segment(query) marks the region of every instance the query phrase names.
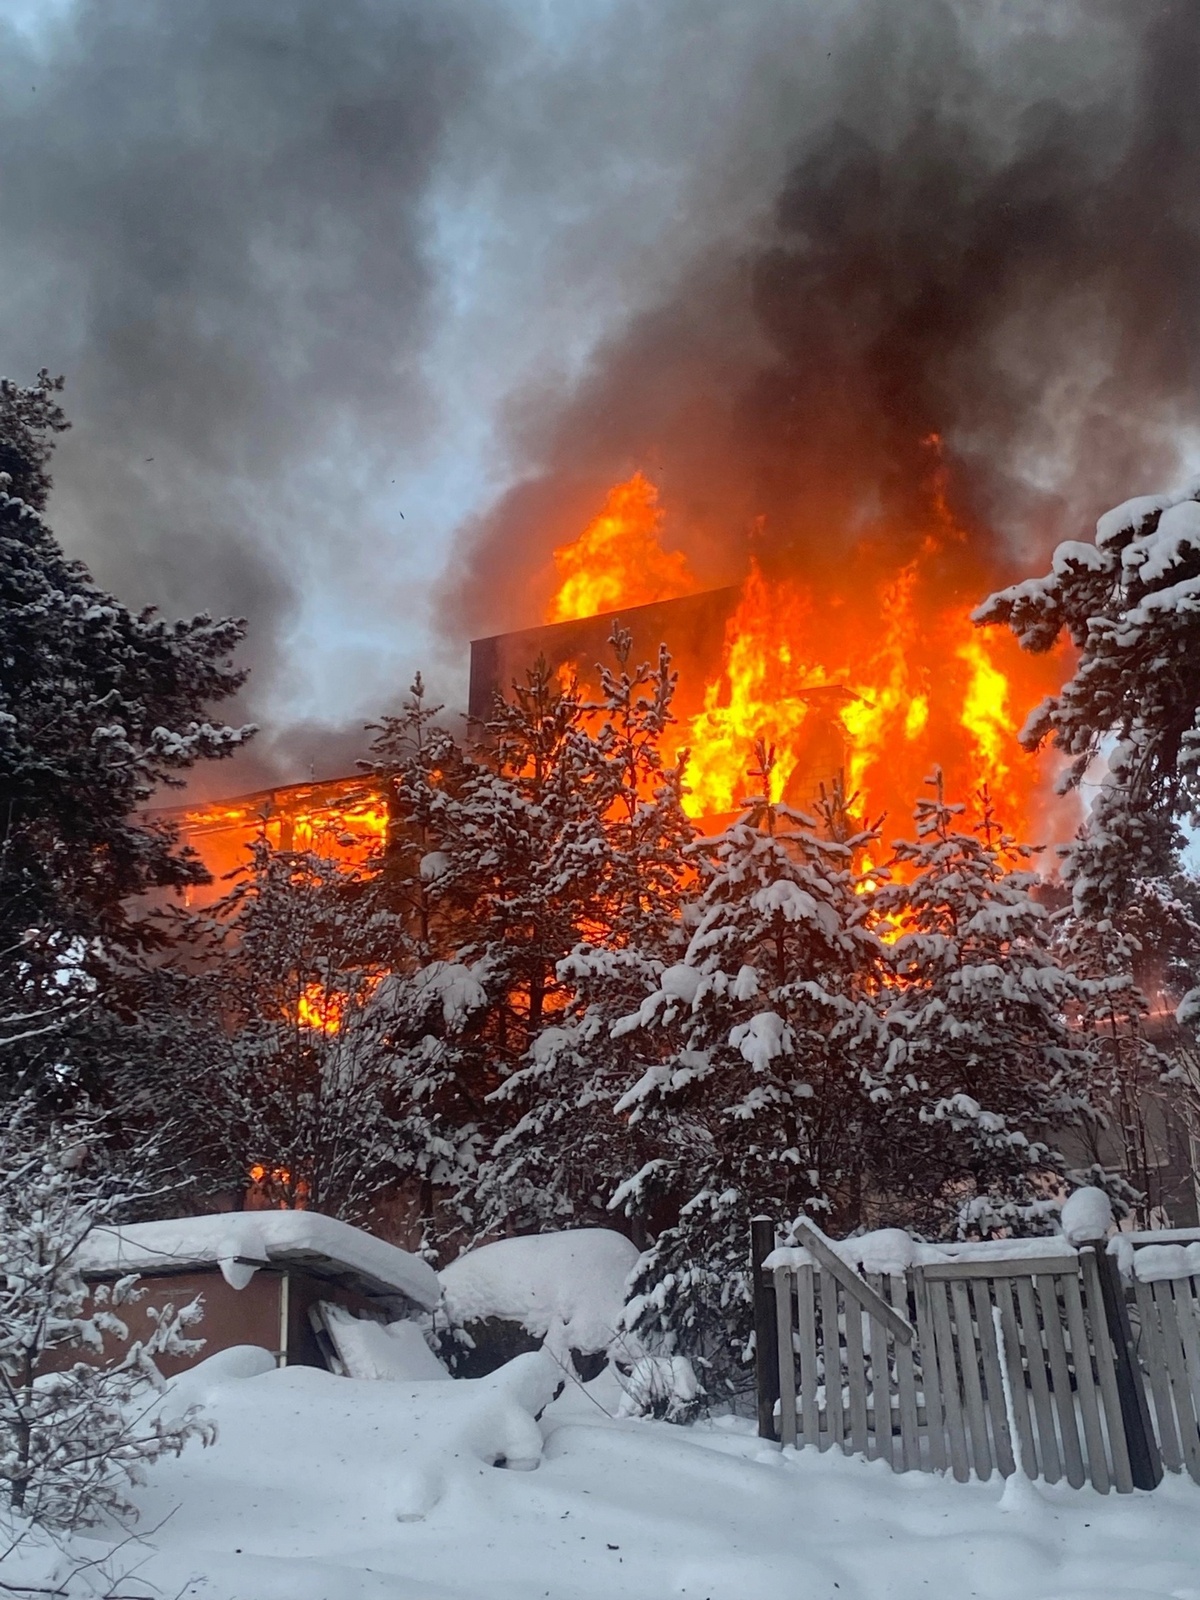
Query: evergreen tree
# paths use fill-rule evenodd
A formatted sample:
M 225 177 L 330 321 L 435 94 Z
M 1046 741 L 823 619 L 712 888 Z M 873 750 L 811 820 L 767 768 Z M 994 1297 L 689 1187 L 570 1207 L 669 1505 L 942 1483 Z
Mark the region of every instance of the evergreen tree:
M 325 841 L 326 851 L 279 852 L 260 838 L 251 865 L 214 912 L 225 933 L 221 959 L 198 979 L 225 1041 L 213 1073 L 193 1102 L 194 1113 L 208 1119 L 210 1147 L 219 1127 L 228 1183 L 239 1190 L 252 1180 L 270 1205 L 308 1207 L 351 1221 L 363 1221 L 377 1196 L 406 1171 L 400 1140 L 400 1092 L 389 1037 L 390 1008 L 377 995 L 395 940 L 390 920 L 372 911 L 366 874 L 337 860 L 337 841 Z
M 1062 1176 L 1063 1160 L 1046 1141 L 1046 1128 L 1078 1117 L 1086 1108 L 1088 1055 L 1067 1021 L 1072 1009 L 1092 1003 L 1089 987 L 1066 971 L 1055 956 L 1051 915 L 1035 897 L 1036 875 L 1022 868 L 1033 853 L 1001 831 L 985 788 L 980 794 L 980 817 L 971 832 L 959 825 L 965 807 L 946 802 L 940 770 L 929 781 L 935 793 L 916 804 L 916 840 L 896 843 L 891 868 L 896 880 L 877 889 L 875 913 L 892 921 L 897 935 L 891 949 L 893 980 L 887 994 L 888 1056 L 879 1087 L 882 1161 L 877 1176 L 892 1215 L 936 1233 L 955 1223 L 960 1231 L 990 1234 L 998 1228 L 1036 1229 Z
M 1087 1113 L 1079 1123 L 1088 1162 L 1086 1169 L 1071 1173 L 1072 1180 L 1107 1190 L 1119 1216 L 1133 1210 L 1147 1227 L 1160 1200 L 1153 1132 L 1147 1122 L 1155 1104 L 1163 1108 L 1169 1063 L 1146 1034 L 1149 1005 L 1135 979 L 1136 941 L 1109 918 L 1095 923 L 1068 912 L 1061 916 L 1056 932 L 1056 950 L 1065 967 L 1082 981 L 1067 1013 L 1078 1041 L 1086 1048 L 1088 1059 Z
M 1085 826 L 1067 858 L 1065 871 L 1080 913 L 1099 918 L 1119 910 L 1137 880 L 1167 877 L 1175 870 L 1182 818 L 1200 816 L 1200 616 L 1193 597 L 1200 574 L 1200 486 L 1194 483 L 1176 493 L 1136 498 L 1099 518 L 1092 542 L 1069 541 L 1056 550 L 1050 573 L 995 593 L 975 613 L 979 623 L 1007 623 L 1027 650 L 1048 651 L 1065 631 L 1080 653 L 1072 678 L 1033 713 L 1020 737 L 1033 750 L 1049 740 L 1072 759 L 1064 781 L 1076 788 L 1094 763 L 1104 762 Z
M 489 996 L 469 959 L 460 959 L 460 948 L 474 937 L 472 910 L 460 876 L 450 872 L 464 787 L 482 777 L 478 765 L 437 720 L 442 708 L 428 706 L 419 673 L 399 714 L 377 724 L 369 768 L 388 797 L 389 825 L 384 849 L 372 865 L 371 899 L 394 928 L 387 975 L 377 996 L 399 1092 L 397 1116 L 406 1175 L 417 1183 L 423 1248 L 437 1258 L 476 1225 L 476 1188 L 481 1154 L 496 1118 L 486 1099 L 498 1080 L 486 1046 Z
M 656 989 L 614 1031 L 639 1045 L 641 1073 L 617 1106 L 659 1153 L 617 1191 L 620 1204 L 643 1212 L 669 1201 L 679 1219 L 661 1230 L 641 1263 L 627 1318 L 643 1336 L 676 1347 L 708 1369 L 708 1387 L 745 1384 L 751 1301 L 747 1259 L 750 1219 L 763 1210 L 784 1218 L 808 1211 L 841 1230 L 860 1220 L 864 1143 L 871 1117 L 871 1067 L 879 1045 L 874 993 L 883 975 L 883 958 L 852 863 L 870 833 L 839 840 L 819 835 L 813 818 L 768 801 L 773 754 L 760 747 L 757 773 L 765 792 L 743 819 L 699 848 L 700 886 L 697 921 L 682 960 L 664 970 Z
M 96 1013 L 103 1013 L 132 962 L 163 941 L 160 926 L 136 908 L 143 892 L 205 881 L 200 861 L 178 847 L 171 829 L 136 816 L 159 785 L 179 783 L 179 773 L 200 759 L 229 755 L 251 731 L 212 723 L 207 708 L 235 692 L 245 676 L 228 665 L 243 628 L 232 621 L 165 622 L 148 610 L 136 615 L 94 585 L 82 565 L 65 557 L 44 519 L 53 436 L 67 425 L 55 397 L 62 385 L 43 372 L 31 389 L 0 382 L 0 1093 L 37 1088 L 68 1096 L 96 1079 L 90 1048 Z
M 666 767 L 662 751 L 677 679 L 664 647 L 655 666 L 631 666 L 632 636 L 618 625 L 611 638 L 615 666 L 600 664 L 600 698 L 584 707 L 586 723 L 573 754 L 588 803 L 598 823 L 587 886 L 589 922 L 578 924 L 587 935 L 556 967 L 566 1003 L 530 1044 L 525 1060 L 496 1093 L 523 1113 L 513 1128 L 498 1139 L 481 1188 L 487 1214 L 498 1224 L 540 1227 L 609 1221 L 608 1205 L 639 1150 L 650 1159 L 639 1129 L 612 1109 L 628 1081 L 637 1047 L 631 1039 L 613 1039 L 612 1026 L 658 986 L 663 970 L 683 953 L 681 906 L 691 869 L 687 856 L 696 835 L 682 807 L 683 766 Z
M 196 1352 L 200 1344 L 186 1338 L 185 1329 L 201 1317 L 198 1303 L 157 1312 L 148 1340 L 128 1345 L 129 1331 L 120 1311 L 140 1297 L 132 1278 L 89 1291 L 80 1273 L 79 1255 L 93 1227 L 118 1220 L 139 1188 L 136 1172 L 120 1175 L 104 1165 L 104 1133 L 93 1118 L 46 1126 L 39 1122 L 28 1099 L 8 1105 L 0 1116 L 0 1481 L 7 1486 L 10 1506 L 21 1517 L 53 1527 L 77 1528 L 112 1514 L 134 1515 L 126 1487 L 142 1482 L 144 1465 L 198 1437 L 208 1443 L 214 1435 L 194 1407 L 176 1420 L 165 1420 L 153 1403 L 162 1385 L 155 1357 Z
M 512 687 L 510 699 L 498 696 L 485 732 L 484 759 L 470 765 L 448 820 L 444 868 L 438 884 L 447 909 L 469 919 L 469 934 L 459 951 L 489 995 L 485 1038 L 497 1085 L 515 1069 L 547 1023 L 560 1018 L 571 997 L 570 983 L 560 975 L 559 965 L 592 928 L 603 927 L 605 850 L 602 818 L 577 684 L 563 683 L 542 658 Z

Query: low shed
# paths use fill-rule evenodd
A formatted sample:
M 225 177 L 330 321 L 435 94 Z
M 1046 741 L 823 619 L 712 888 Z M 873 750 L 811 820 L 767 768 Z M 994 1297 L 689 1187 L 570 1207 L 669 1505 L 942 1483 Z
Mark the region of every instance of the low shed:
M 95 1285 L 136 1274 L 146 1294 L 122 1312 L 132 1338 L 147 1337 L 151 1327 L 146 1311 L 171 1303 L 178 1307 L 199 1296 L 203 1303 L 203 1320 L 189 1332 L 205 1341 L 198 1356 L 160 1359 L 159 1368 L 168 1376 L 220 1350 L 247 1343 L 272 1350 L 278 1363 L 324 1367 L 331 1364 L 316 1309 L 322 1302 L 389 1323 L 435 1307 L 441 1290 L 435 1271 L 419 1258 L 346 1223 L 310 1211 L 263 1211 L 217 1214 L 94 1229 L 81 1248 L 79 1262 L 85 1280 Z

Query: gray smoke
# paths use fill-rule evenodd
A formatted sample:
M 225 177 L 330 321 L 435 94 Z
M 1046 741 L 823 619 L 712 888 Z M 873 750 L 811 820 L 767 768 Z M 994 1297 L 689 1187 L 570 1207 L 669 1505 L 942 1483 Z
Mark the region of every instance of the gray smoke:
M 920 519 L 933 492 L 938 432 L 956 511 L 974 533 L 969 579 L 1025 561 L 1104 504 L 1168 477 L 1196 414 L 1200 141 L 1193 127 L 1200 13 L 1193 0 L 1005 0 L 741 0 L 572 0 L 542 8 L 520 0 L 62 0 L 21 27 L 13 0 L 0 19 L 0 370 L 27 379 L 41 364 L 66 373 L 73 428 L 58 453 L 51 521 L 103 582 L 131 602 L 249 617 L 247 712 L 272 725 L 240 767 L 204 776 L 213 790 L 345 769 L 364 713 L 384 710 L 422 664 L 442 699 L 460 700 L 467 638 L 541 618 L 553 545 L 573 536 L 611 482 L 640 466 L 661 482 L 673 537 L 714 584 L 740 575 L 749 543 L 781 567 L 836 557 L 848 537 Z
M 122 599 L 180 614 L 202 609 L 249 618 L 250 714 L 282 692 L 281 677 L 305 673 L 301 612 L 306 593 L 327 588 L 354 622 L 347 576 L 374 568 L 370 582 L 392 595 L 399 625 L 413 611 L 399 572 L 388 570 L 386 487 L 422 445 L 434 420 L 420 362 L 438 306 L 423 206 L 448 126 L 480 80 L 477 10 L 449 0 L 287 0 L 83 0 L 35 35 L 0 25 L 0 305 L 0 368 L 23 379 L 43 364 L 68 375 L 67 404 L 74 426 L 58 450 L 51 518 L 60 535 Z M 237 774 L 248 785 L 270 775 L 273 756 L 264 739 Z M 303 737 L 275 763 L 307 775 Z
M 669 534 L 712 582 L 739 577 L 752 547 L 770 571 L 819 571 L 864 536 L 904 547 L 922 537 L 943 489 L 971 539 L 949 564 L 967 600 L 990 581 L 1042 557 L 1054 538 L 1078 535 L 1101 509 L 1170 478 L 1200 419 L 1200 146 L 1194 85 L 1200 80 L 1200 8 L 1192 2 L 987 7 L 916 0 L 856 7 L 842 30 L 816 116 L 792 134 L 789 165 L 755 234 L 715 240 L 661 296 L 596 352 L 585 375 L 522 421 L 525 474 L 464 537 L 468 576 L 451 575 L 446 615 L 477 632 L 529 614 L 550 583 L 548 554 L 598 504 L 605 485 L 637 466 L 649 466 L 664 490 Z

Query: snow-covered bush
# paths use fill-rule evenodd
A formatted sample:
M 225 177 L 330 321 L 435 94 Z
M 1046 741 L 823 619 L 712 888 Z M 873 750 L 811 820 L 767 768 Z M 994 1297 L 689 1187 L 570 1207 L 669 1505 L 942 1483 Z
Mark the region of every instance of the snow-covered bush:
M 154 1325 L 148 1339 L 132 1343 L 120 1310 L 139 1297 L 132 1277 L 89 1291 L 76 1264 L 80 1247 L 94 1226 L 113 1216 L 128 1197 L 117 1181 L 96 1168 L 102 1136 L 94 1121 L 40 1127 L 29 1103 L 9 1107 L 0 1130 L 0 1481 L 7 1486 L 11 1511 L 46 1526 L 72 1528 L 115 1515 L 133 1514 L 125 1490 L 140 1481 L 142 1466 L 167 1452 L 178 1453 L 190 1438 L 210 1441 L 212 1431 L 194 1408 L 167 1419 L 159 1411 L 160 1378 L 155 1356 L 189 1353 L 199 1348 L 183 1331 L 200 1317 L 199 1303 L 147 1312 Z M 126 1346 L 115 1360 L 106 1341 Z

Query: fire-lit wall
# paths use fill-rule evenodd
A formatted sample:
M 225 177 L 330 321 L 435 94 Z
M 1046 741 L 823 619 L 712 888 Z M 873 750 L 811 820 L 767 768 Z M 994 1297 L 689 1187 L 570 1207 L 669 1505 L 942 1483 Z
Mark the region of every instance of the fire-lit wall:
M 681 716 L 700 710 L 704 685 L 713 668 L 719 667 L 725 627 L 737 604 L 739 589 L 729 587 L 598 615 L 540 626 L 471 641 L 469 712 L 473 719 L 486 720 L 496 692 L 507 694 L 514 682 L 519 682 L 538 657 L 543 655 L 553 669 L 566 665 L 575 669 L 582 684 L 594 687 L 598 679 L 597 663 L 614 663 L 609 640 L 617 623 L 632 634 L 634 661 L 656 662 L 660 644 L 666 643 L 681 680 L 675 710 Z
M 598 688 L 598 663 L 614 664 L 609 640 L 616 624 L 628 630 L 633 639 L 633 663 L 656 662 L 660 644 L 666 644 L 679 679 L 673 710 L 677 721 L 675 745 L 687 745 L 689 724 L 704 708 L 707 687 L 718 678 L 742 590 L 728 587 L 588 617 L 549 624 L 472 641 L 469 714 L 480 722 L 486 719 L 496 693 L 507 694 L 540 656 L 554 669 L 571 667 L 587 694 Z M 807 806 L 842 773 L 845 762 L 845 731 L 837 715 L 845 696 L 836 687 L 818 686 L 803 694 L 807 711 L 796 754 L 796 766 L 783 797 L 793 804 Z M 752 764 L 752 750 L 746 745 L 746 768 Z
M 230 874 L 247 865 L 254 842 L 264 836 L 275 849 L 336 853 L 343 862 L 360 861 L 381 842 L 387 823 L 386 804 L 376 787 L 359 776 L 284 786 L 209 803 L 160 810 L 153 815 L 176 826 L 182 843 L 193 848 L 211 875 L 214 882 L 190 891 L 191 904 L 205 905 L 228 891 Z

